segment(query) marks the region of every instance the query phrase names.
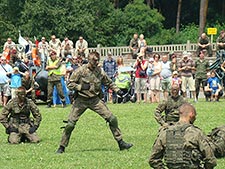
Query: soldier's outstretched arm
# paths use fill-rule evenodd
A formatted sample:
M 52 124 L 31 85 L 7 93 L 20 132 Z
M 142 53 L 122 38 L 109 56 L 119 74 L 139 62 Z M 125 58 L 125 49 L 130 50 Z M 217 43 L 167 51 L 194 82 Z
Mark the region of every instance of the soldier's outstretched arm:
M 111 89 L 116 92 L 118 92 L 120 90 L 115 84 L 107 75 L 103 70 L 102 70 L 101 74 L 103 78 L 102 81 L 103 84 Z
M 166 104 L 167 103 L 163 102 L 159 104 L 155 111 L 154 116 L 154 117 L 158 123 L 162 126 L 165 124 L 165 121 L 162 114 L 163 112 L 163 110 L 164 112 L 166 108 Z
M 32 114 L 34 118 L 34 125 L 38 127 L 39 127 L 40 123 L 42 119 L 42 117 L 38 107 L 37 106 L 32 100 L 30 100 L 31 110 Z
M 69 90 L 72 90 L 81 91 L 81 89 L 82 85 L 78 83 L 81 76 L 82 71 L 81 73 L 80 69 L 77 70 L 72 73 L 72 74 L 70 78 L 67 86 Z
M 201 131 L 198 138 L 199 145 L 199 149 L 202 154 L 204 162 L 204 166 L 206 169 L 210 169 L 214 168 L 217 164 L 216 159 L 213 152 L 208 139 Z

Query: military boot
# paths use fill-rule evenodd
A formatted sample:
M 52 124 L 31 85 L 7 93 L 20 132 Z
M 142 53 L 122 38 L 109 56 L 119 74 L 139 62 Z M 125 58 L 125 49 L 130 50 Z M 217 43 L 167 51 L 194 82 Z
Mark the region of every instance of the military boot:
M 46 107 L 49 108 L 51 108 L 51 103 L 48 103 Z
M 122 150 L 128 149 L 132 147 L 133 145 L 134 144 L 123 142 L 125 141 L 122 140 L 118 141 L 119 149 Z
M 56 152 L 57 154 L 61 154 L 65 152 L 65 147 L 60 145 L 60 146 Z

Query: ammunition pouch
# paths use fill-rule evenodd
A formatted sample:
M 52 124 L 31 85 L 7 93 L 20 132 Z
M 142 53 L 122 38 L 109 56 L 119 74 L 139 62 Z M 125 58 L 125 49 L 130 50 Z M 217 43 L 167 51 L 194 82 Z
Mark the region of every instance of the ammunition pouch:
M 10 119 L 10 123 L 13 124 L 27 124 L 31 122 L 31 119 L 29 118 L 25 118 L 15 117 L 11 117 Z

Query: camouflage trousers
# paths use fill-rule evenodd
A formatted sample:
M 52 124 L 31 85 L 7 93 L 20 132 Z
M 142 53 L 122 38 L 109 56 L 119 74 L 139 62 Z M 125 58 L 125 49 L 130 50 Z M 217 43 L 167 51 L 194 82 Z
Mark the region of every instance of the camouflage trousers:
M 50 103 L 52 102 L 53 94 L 54 87 L 55 85 L 58 92 L 60 98 L 63 103 L 65 101 L 65 97 L 63 93 L 61 81 L 60 80 L 58 81 L 48 81 L 48 95 L 47 100 L 48 104 L 50 101 Z
M 69 115 L 68 119 L 68 123 L 65 128 L 63 132 L 62 137 L 60 144 L 60 145 L 65 147 L 68 146 L 69 141 L 73 128 L 71 130 L 67 130 L 68 125 L 71 125 L 72 123 L 73 127 L 74 127 L 76 123 L 84 112 L 85 112 L 85 110 L 89 108 L 97 113 L 108 122 L 111 117 L 115 117 L 105 104 L 99 97 L 91 98 L 88 99 L 78 96 L 76 100 L 74 101 L 73 106 Z M 116 125 L 113 125 L 113 126 L 109 124 L 111 132 L 112 132 L 114 139 L 118 141 L 122 139 L 122 135 L 120 130 L 118 127 L 117 120 L 114 121 L 116 121 Z
M 10 133 L 8 138 L 8 142 L 12 144 L 17 144 L 21 142 L 22 137 L 25 137 L 29 141 L 33 143 L 38 143 L 40 140 L 36 132 L 35 132 L 31 134 L 29 133 L 30 125 L 25 123 L 23 124 L 19 124 L 19 127 L 17 124 L 13 124 L 14 127 L 17 128 L 18 128 L 18 133 L 14 132 L 12 132 Z

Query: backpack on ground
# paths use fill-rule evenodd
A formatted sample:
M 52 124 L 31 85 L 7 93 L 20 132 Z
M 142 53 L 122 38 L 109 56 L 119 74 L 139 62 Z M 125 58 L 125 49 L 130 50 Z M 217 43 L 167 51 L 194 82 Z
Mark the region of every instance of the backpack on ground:
M 225 125 L 223 126 L 217 127 L 213 129 L 212 130 L 208 135 L 208 136 L 210 139 L 212 148 L 213 148 L 214 153 L 215 157 L 219 158 L 224 157 L 225 157 Z

